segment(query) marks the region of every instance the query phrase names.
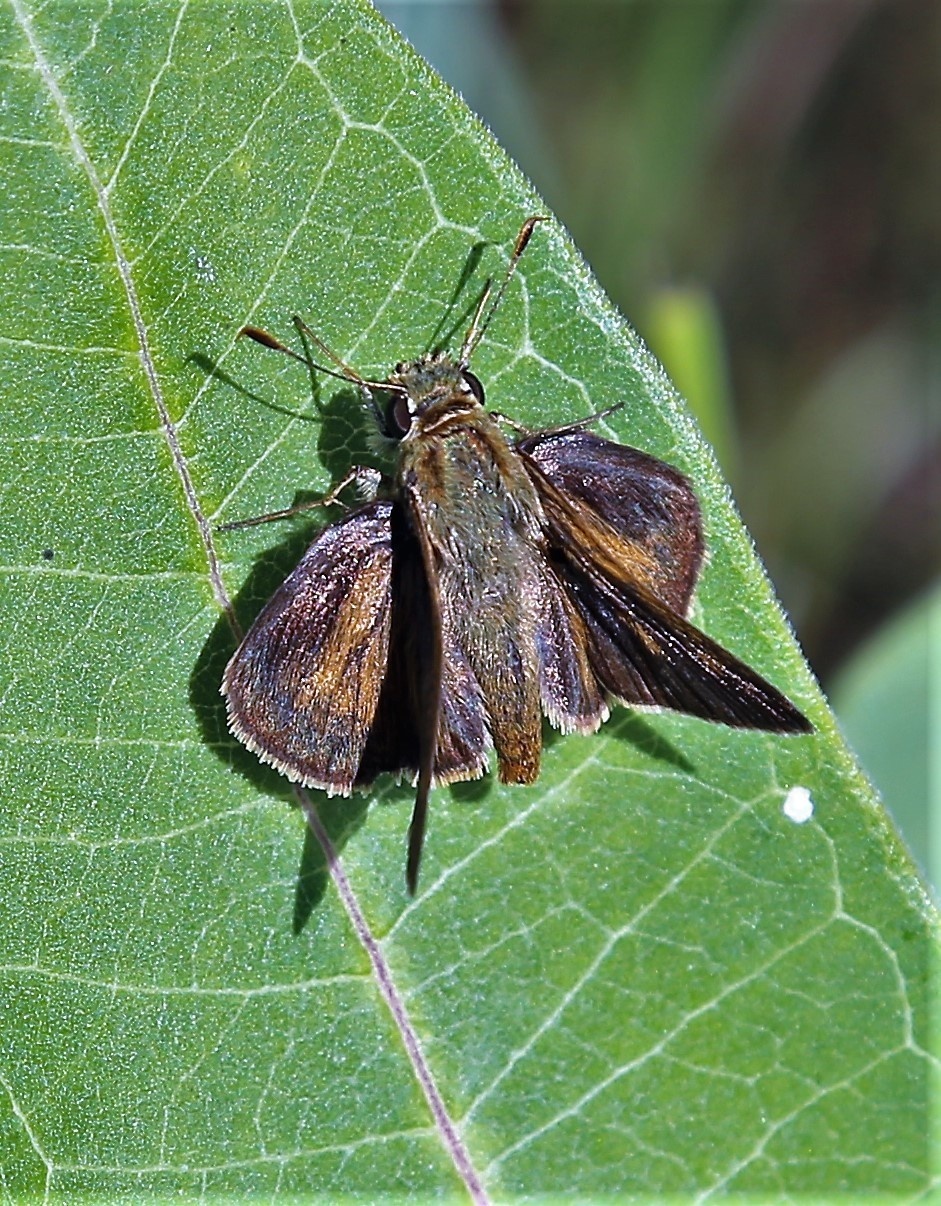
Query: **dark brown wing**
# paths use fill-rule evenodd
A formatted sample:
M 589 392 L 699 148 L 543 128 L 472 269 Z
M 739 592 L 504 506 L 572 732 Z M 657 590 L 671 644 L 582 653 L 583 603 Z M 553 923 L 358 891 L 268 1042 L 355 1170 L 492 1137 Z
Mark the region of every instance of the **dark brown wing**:
M 376 710 L 356 778 L 356 786 L 368 786 L 381 773 L 417 775 L 420 760 L 418 715 L 428 688 L 427 679 L 431 665 L 432 649 L 429 637 L 432 630 L 431 603 L 420 547 L 409 529 L 400 504 L 394 503 L 391 510 L 390 529 L 392 549 L 391 584 L 391 618 L 387 662 Z
M 409 525 L 419 547 L 427 594 L 427 629 L 422 641 L 425 653 L 422 664 L 412 669 L 418 679 L 415 717 L 417 724 L 418 776 L 415 802 L 409 828 L 406 876 L 408 889 L 413 895 L 416 889 L 427 817 L 428 799 L 434 775 L 442 686 L 442 627 L 440 594 L 434 553 L 423 524 L 420 509 L 416 506 L 417 492 L 406 488 L 405 495 Z
M 390 503 L 375 501 L 325 529 L 310 546 L 301 561 L 264 607 L 226 668 L 221 691 L 226 695 L 229 729 L 251 750 L 290 779 L 334 793 L 348 794 L 354 783 L 376 709 L 387 664 L 391 613 L 391 568 Z
M 649 543 L 632 541 L 595 509 L 568 498 L 523 451 L 523 456 L 540 494 L 547 525 L 547 536 L 554 566 L 584 622 L 592 668 L 604 690 L 626 703 L 661 706 L 732 726 L 780 732 L 810 732 L 813 727 L 799 711 L 764 678 L 672 610 L 653 587 L 658 580 Z
M 644 555 L 645 585 L 671 610 L 686 615 L 703 557 L 700 507 L 688 479 L 676 469 L 636 449 L 608 441 L 587 430 L 562 430 L 532 433 L 516 442 L 515 448 L 536 463 L 543 474 L 564 496 L 593 510 Z
M 564 733 L 595 731 L 608 716 L 607 698 L 592 668 L 586 624 L 551 562 L 544 557 L 540 563 L 541 576 L 534 604 L 536 622 L 535 640 L 539 666 L 540 693 L 542 709 L 552 725 Z
M 391 517 L 392 559 L 392 614 L 387 667 L 375 715 L 356 779 L 357 785 L 366 786 L 380 773 L 418 775 L 416 799 L 410 830 L 407 875 L 410 890 L 415 891 L 429 795 L 431 785 L 479 777 L 486 769 L 490 745 L 480 689 L 460 648 L 441 649 L 441 606 L 433 557 L 429 553 L 432 575 L 427 572 L 419 516 L 413 524 L 403 504 L 394 504 Z

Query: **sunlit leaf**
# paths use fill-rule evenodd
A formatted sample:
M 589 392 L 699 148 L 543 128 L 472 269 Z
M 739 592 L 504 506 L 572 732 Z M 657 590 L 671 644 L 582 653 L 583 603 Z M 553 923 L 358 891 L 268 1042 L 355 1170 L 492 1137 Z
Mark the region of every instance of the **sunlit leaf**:
M 226 604 L 249 620 L 322 520 L 215 535 L 212 527 L 318 493 L 368 450 L 368 419 L 352 391 L 235 337 L 247 321 L 292 339 L 295 311 L 360 372 L 380 375 L 462 325 L 487 275 L 499 273 L 522 218 L 545 208 L 463 105 L 363 4 L 44 5 L 31 12 L 18 0 L 3 12 L 0 135 L 4 504 L 0 513 L 4 650 L 0 675 L 0 755 L 4 787 L 0 1020 L 0 1182 L 11 1199 L 41 1195 L 316 1193 L 323 1195 L 608 1193 L 922 1191 L 927 1183 L 925 993 L 932 910 L 890 825 L 851 761 L 785 627 L 712 461 L 669 382 L 604 299 L 560 228 L 543 224 L 474 363 L 494 407 L 529 425 L 551 424 L 625 401 L 603 430 L 677 464 L 692 476 L 705 508 L 710 551 L 694 618 L 784 688 L 820 727 L 814 738 L 782 739 L 621 710 L 598 736 L 550 738 L 538 785 L 507 789 L 490 780 L 435 793 L 419 896 L 407 898 L 402 869 L 411 790 L 391 786 L 356 802 L 312 798 L 342 854 L 343 881 L 331 880 L 289 787 L 228 738 L 221 716 L 219 675 L 234 644 Z M 783 807 L 793 787 L 809 789 L 814 817 L 797 825 Z

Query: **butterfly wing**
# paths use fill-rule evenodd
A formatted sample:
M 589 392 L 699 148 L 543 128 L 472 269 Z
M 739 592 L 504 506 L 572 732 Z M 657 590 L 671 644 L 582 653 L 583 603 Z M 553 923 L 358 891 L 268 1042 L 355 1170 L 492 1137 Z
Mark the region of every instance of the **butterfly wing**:
M 373 720 L 355 782 L 364 787 L 382 772 L 413 775 L 417 778 L 416 798 L 409 833 L 407 877 L 410 890 L 415 891 L 431 785 L 479 777 L 487 768 L 487 754 L 491 744 L 480 688 L 461 649 L 450 640 L 445 648 L 445 628 L 436 559 L 430 545 L 420 502 L 406 485 L 402 502 L 394 504 L 391 514 L 392 573 L 391 578 L 391 620 L 386 671 Z
M 525 436 L 514 445 L 561 493 L 604 518 L 632 547 L 647 587 L 673 611 L 686 615 L 703 557 L 702 523 L 699 505 L 688 479 L 674 468 L 638 450 L 603 439 L 588 430 L 549 430 Z
M 557 570 L 544 555 L 539 562 L 540 573 L 539 586 L 534 596 L 535 640 L 539 666 L 539 680 L 542 709 L 552 725 L 563 733 L 595 731 L 609 715 L 606 696 L 592 668 L 586 625 Z
M 486 769 L 492 720 L 485 712 L 485 689 L 454 620 L 462 608 L 467 609 L 469 600 L 458 597 L 447 568 L 456 562 L 444 549 L 453 547 L 453 537 L 447 526 L 447 507 L 442 510 L 428 499 L 414 466 L 404 467 L 402 489 L 409 525 L 420 550 L 428 596 L 428 635 L 429 655 L 425 678 L 423 705 L 417 713 L 419 765 L 416 799 L 409 831 L 407 880 L 410 891 L 415 892 L 427 812 L 428 794 L 433 781 L 447 782 L 478 777 Z M 442 574 L 447 578 L 442 589 Z
M 290 779 L 337 794 L 348 794 L 353 786 L 372 725 L 387 664 L 390 632 L 392 551 L 390 525 L 390 502 L 373 502 L 323 530 L 291 574 L 263 608 L 225 669 L 222 690 L 226 698 L 229 728 L 242 743 Z
M 601 687 L 624 703 L 660 706 L 732 726 L 782 732 L 809 732 L 813 728 L 796 707 L 764 678 L 687 621 L 671 603 L 687 604 L 702 555 L 698 526 L 689 556 L 684 556 L 682 539 L 670 531 L 682 513 L 685 478 L 681 479 L 679 501 L 664 511 L 665 519 L 651 528 L 649 517 L 656 514 L 660 503 L 644 499 L 642 484 L 634 484 L 634 500 L 628 504 L 608 489 L 580 489 L 565 490 L 584 455 L 584 446 L 568 458 L 556 448 L 549 475 L 521 441 L 517 446 L 537 488 L 543 507 L 551 561 L 584 626 L 588 656 Z M 617 446 L 603 440 L 602 465 L 622 463 Z M 653 462 L 661 480 L 669 467 Z M 556 441 L 587 434 L 556 435 Z M 662 553 L 667 562 L 665 571 L 658 561 Z

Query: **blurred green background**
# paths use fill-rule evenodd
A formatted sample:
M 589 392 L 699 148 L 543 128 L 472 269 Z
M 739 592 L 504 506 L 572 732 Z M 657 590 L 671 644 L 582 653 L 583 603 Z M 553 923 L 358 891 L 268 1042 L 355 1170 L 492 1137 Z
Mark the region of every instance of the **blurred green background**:
M 941 663 L 941 5 L 934 0 L 406 0 L 379 0 L 378 7 L 486 122 L 567 226 L 608 293 L 661 358 L 715 447 L 741 511 L 843 727 L 923 867 L 929 864 L 929 794 L 937 810 L 939 774 L 931 774 L 930 752 L 941 749 L 941 710 L 932 691 Z

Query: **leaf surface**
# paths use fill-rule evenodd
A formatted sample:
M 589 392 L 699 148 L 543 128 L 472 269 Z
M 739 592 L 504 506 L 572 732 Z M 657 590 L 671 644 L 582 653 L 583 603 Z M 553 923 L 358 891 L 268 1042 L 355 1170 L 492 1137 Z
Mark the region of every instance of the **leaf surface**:
M 4 397 L 0 596 L 5 621 L 0 693 L 2 916 L 0 950 L 0 1180 L 8 1196 L 263 1193 L 471 1195 L 848 1191 L 918 1195 L 928 1183 L 926 988 L 933 911 L 889 822 L 852 762 L 782 620 L 710 455 L 667 379 L 608 303 L 558 226 L 541 226 L 474 363 L 493 407 L 532 427 L 562 422 L 624 400 L 601 430 L 674 463 L 692 476 L 704 507 L 710 555 L 693 619 L 768 676 L 814 718 L 817 736 L 788 740 L 619 710 L 598 736 L 549 737 L 539 784 L 506 789 L 490 779 L 435 793 L 419 897 L 407 899 L 402 872 L 412 790 L 388 784 L 368 799 L 313 801 L 343 861 L 333 880 L 288 786 L 227 736 L 217 685 L 233 646 L 229 601 L 245 624 L 292 566 L 322 519 L 217 535 L 213 526 L 313 497 L 369 452 L 368 417 L 349 388 L 235 338 L 246 322 L 291 338 L 294 311 L 363 374 L 380 376 L 448 334 L 455 343 L 486 275 L 499 274 L 522 218 L 545 209 L 473 116 L 364 4 L 26 5 L 17 0 L 2 13 L 4 105 L 0 111 Z M 792 788 L 809 789 L 815 814 L 798 825 L 783 810 Z

